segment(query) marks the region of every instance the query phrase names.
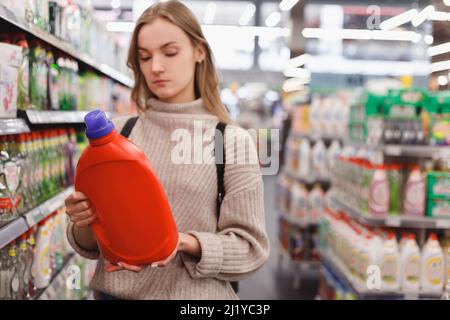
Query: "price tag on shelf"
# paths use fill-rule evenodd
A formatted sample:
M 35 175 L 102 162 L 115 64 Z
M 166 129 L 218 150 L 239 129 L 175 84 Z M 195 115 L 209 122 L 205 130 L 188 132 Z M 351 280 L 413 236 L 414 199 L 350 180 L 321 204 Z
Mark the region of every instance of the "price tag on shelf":
M 385 154 L 392 156 L 400 156 L 402 152 L 402 151 L 401 147 L 393 145 L 389 146 L 386 146 L 385 150 Z
M 401 219 L 398 217 L 387 217 L 386 220 L 386 226 L 393 227 L 399 227 L 401 224 Z
M 447 219 L 439 219 L 434 223 L 436 223 L 436 227 L 442 229 L 450 229 L 450 219 L 446 220 Z

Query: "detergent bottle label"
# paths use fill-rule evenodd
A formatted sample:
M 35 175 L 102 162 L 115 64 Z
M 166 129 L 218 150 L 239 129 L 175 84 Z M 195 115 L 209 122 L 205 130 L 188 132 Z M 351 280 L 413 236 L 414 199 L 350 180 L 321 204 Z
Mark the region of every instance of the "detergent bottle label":
M 425 266 L 425 275 L 427 282 L 435 286 L 439 285 L 442 281 L 443 267 L 444 269 L 443 261 L 442 257 L 432 257 L 427 260 Z
M 382 280 L 386 283 L 390 284 L 394 284 L 398 280 L 396 279 L 397 273 L 397 269 L 398 261 L 397 256 L 393 255 L 388 255 L 383 258 L 383 260 L 381 266 Z
M 405 268 L 404 273 L 405 271 L 405 277 L 409 283 L 416 285 L 415 284 L 419 283 L 420 265 L 419 257 L 417 256 L 412 256 L 406 261 Z

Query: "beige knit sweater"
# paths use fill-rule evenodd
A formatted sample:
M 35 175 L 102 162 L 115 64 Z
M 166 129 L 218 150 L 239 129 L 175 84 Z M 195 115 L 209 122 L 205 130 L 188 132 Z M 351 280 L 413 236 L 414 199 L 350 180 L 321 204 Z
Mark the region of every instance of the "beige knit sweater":
M 269 242 L 265 226 L 263 188 L 261 173 L 257 161 L 249 161 L 255 157 L 256 149 L 254 143 L 250 142 L 250 148 L 239 149 L 235 138 L 251 140 L 248 132 L 234 125 L 228 125 L 225 133 L 226 163 L 224 181 L 226 194 L 222 203 L 220 220 L 217 221 L 216 207 L 217 189 L 216 169 L 214 163 L 197 163 L 193 154 L 191 164 L 173 162 L 174 147 L 189 143 L 189 139 L 178 140 L 174 134 L 175 129 L 181 129 L 192 134 L 195 130 L 204 134 L 212 138 L 218 119 L 203 107 L 201 99 L 186 104 L 168 104 L 155 99 L 148 100 L 149 110 L 141 115 L 130 136 L 131 140 L 144 151 L 161 182 L 169 201 L 179 232 L 189 233 L 198 239 L 201 247 L 201 258 L 196 258 L 184 253 L 178 253 L 176 257 L 168 266 L 160 268 L 147 267 L 138 274 L 125 270 L 109 273 L 104 270 L 104 262 L 98 251 L 87 251 L 77 244 L 73 236 L 73 225 L 69 224 L 67 234 L 69 242 L 78 253 L 86 258 L 99 260 L 91 285 L 92 288 L 123 299 L 238 299 L 228 281 L 240 280 L 258 270 L 269 257 Z M 113 120 L 116 130 L 120 132 L 127 118 L 123 117 Z M 210 145 L 211 140 L 205 139 L 204 146 Z M 195 145 L 196 138 L 192 138 L 191 145 Z

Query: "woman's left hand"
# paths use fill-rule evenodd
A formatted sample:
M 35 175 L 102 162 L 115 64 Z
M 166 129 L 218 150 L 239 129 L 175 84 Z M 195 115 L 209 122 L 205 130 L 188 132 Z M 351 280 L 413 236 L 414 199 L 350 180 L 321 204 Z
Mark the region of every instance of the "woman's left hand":
M 176 256 L 177 252 L 185 252 L 192 255 L 196 256 L 200 256 L 200 245 L 197 239 L 191 235 L 183 233 L 179 233 L 177 245 L 174 250 L 166 259 L 152 263 L 150 267 L 164 267 L 168 265 Z M 126 270 L 138 273 L 142 271 L 145 266 L 136 266 L 121 262 L 114 264 L 106 260 L 105 268 L 106 272 L 113 272 L 122 270 Z

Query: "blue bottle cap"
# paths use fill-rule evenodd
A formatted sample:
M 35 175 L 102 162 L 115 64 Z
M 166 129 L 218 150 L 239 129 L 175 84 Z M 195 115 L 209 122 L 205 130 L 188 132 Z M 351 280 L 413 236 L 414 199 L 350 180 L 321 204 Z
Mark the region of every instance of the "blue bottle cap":
M 94 110 L 85 115 L 84 119 L 86 126 L 86 136 L 90 139 L 97 139 L 103 137 L 108 134 L 112 132 L 115 128 L 113 123 L 108 119 L 103 111 L 99 110 Z

